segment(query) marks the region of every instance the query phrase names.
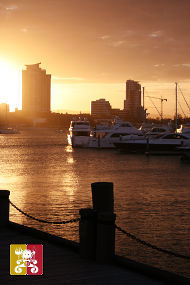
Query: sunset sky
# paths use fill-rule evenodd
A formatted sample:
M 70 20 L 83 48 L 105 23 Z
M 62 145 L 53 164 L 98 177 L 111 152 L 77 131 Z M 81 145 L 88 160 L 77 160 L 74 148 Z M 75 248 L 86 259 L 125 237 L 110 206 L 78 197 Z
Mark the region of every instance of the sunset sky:
M 145 95 L 157 97 L 163 96 L 169 100 L 164 103 L 164 115 L 173 115 L 175 108 L 175 81 L 179 82 L 183 93 L 190 105 L 190 0 L 184 0 L 49 0 L 4 0 L 0 0 L 0 75 L 1 79 L 0 94 L 0 102 L 6 101 L 13 107 L 18 106 L 21 110 L 21 71 L 26 64 L 41 62 L 41 67 L 46 69 L 48 73 L 52 74 L 52 93 L 51 106 L 52 110 L 63 110 L 90 111 L 90 101 L 105 97 L 114 108 L 123 108 L 123 102 L 125 98 L 125 83 L 127 79 L 138 80 L 145 89 Z M 156 115 L 156 111 L 149 99 L 145 97 L 145 103 L 149 113 Z M 190 114 L 180 91 L 179 93 L 179 101 L 185 114 Z M 155 104 L 160 108 L 160 101 L 155 99 Z

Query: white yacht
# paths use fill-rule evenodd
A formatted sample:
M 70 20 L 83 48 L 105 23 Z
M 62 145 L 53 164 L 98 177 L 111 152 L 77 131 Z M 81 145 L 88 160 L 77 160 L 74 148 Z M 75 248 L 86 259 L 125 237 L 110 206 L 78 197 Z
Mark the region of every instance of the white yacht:
M 123 136 L 128 137 L 130 140 L 131 135 L 140 136 L 142 136 L 142 131 L 139 130 L 135 127 L 129 122 L 123 122 L 123 121 L 116 118 L 116 119 L 111 127 L 106 129 L 95 129 L 94 131 L 94 135 L 89 141 L 89 147 L 94 148 L 115 148 L 115 143 L 121 141 Z
M 166 134 L 171 132 L 171 129 L 169 127 L 165 126 L 157 126 L 150 129 L 150 130 L 145 133 L 145 135 L 150 137 L 154 137 L 161 134 Z
M 99 128 L 99 125 L 92 130 L 89 123 L 86 119 L 84 121 L 75 119 L 71 122 L 69 130 L 68 140 L 68 144 L 74 147 L 95 148 L 115 148 L 114 143 L 120 142 L 123 136 L 130 138 L 131 135 L 142 136 L 142 132 L 135 127 L 129 122 L 124 122 L 116 118 L 111 126 L 106 125 Z
M 190 138 L 187 136 L 182 134 L 172 133 L 169 133 L 165 134 L 159 135 L 156 137 L 148 138 L 142 137 L 142 139 L 125 139 L 125 137 L 123 137 L 121 141 L 116 143 L 115 144 L 116 147 L 126 152 L 151 152 L 167 154 L 167 153 L 180 154 L 179 149 L 180 151 L 180 147 L 185 146 L 189 146 L 190 142 Z
M 68 137 L 68 144 L 72 146 L 73 147 L 88 147 L 90 138 L 91 129 L 89 121 L 85 118 L 86 119 L 82 120 L 79 118 L 77 121 L 75 117 L 72 122 L 71 120 Z

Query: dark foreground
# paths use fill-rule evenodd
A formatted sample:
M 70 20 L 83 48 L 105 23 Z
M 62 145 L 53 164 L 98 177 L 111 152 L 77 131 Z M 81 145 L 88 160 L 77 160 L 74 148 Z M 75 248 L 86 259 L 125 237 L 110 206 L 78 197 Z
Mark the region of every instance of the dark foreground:
M 50 235 L 45 233 L 12 223 L 10 225 L 1 229 L 0 236 L 0 284 L 45 284 L 130 284 L 148 285 L 159 284 L 174 284 L 174 282 L 159 281 L 145 276 L 129 269 L 123 268 L 116 265 L 106 265 L 98 264 L 92 261 L 81 259 L 78 253 L 78 244 L 59 238 Z M 43 276 L 11 276 L 9 272 L 10 265 L 9 252 L 9 248 L 10 244 L 43 244 L 44 250 L 44 266 L 43 264 L 44 272 Z M 182 278 L 177 284 L 188 284 L 185 279 Z

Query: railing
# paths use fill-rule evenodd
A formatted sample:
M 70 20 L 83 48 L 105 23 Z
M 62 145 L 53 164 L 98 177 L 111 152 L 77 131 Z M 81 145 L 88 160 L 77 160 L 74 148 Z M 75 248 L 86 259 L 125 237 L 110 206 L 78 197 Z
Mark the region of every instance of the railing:
M 27 217 L 34 220 L 42 223 L 51 224 L 65 224 L 79 222 L 80 220 L 80 218 L 73 219 L 64 221 L 48 221 L 37 218 L 34 217 L 28 214 L 20 209 L 14 204 L 9 200 L 9 203 L 18 211 Z
M 130 238 L 141 244 L 158 251 L 166 254 L 171 255 L 176 257 L 185 259 L 190 260 L 190 256 L 188 256 L 180 254 L 164 249 L 163 249 L 145 241 L 138 238 L 134 235 L 124 230 L 120 227 L 116 225 L 115 226 L 117 230 L 118 230 Z

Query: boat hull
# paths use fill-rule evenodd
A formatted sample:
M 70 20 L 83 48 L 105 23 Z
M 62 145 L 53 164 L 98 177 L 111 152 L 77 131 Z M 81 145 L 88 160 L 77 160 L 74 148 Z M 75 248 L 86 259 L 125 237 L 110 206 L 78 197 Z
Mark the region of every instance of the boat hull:
M 182 161 L 186 163 L 190 163 L 190 146 L 185 146 L 187 147 L 180 147 L 179 149 L 181 153 L 181 161 Z
M 144 141 L 138 142 L 133 142 L 127 141 L 129 142 L 121 142 L 115 143 L 115 146 L 121 150 L 123 152 L 128 152 L 147 153 L 165 153 L 180 154 L 179 147 L 181 143 L 170 143 L 172 144 L 164 143 L 160 143 Z
M 68 144 L 72 146 L 72 147 L 76 147 L 87 148 L 89 144 L 90 137 L 88 136 L 72 136 L 68 135 Z

